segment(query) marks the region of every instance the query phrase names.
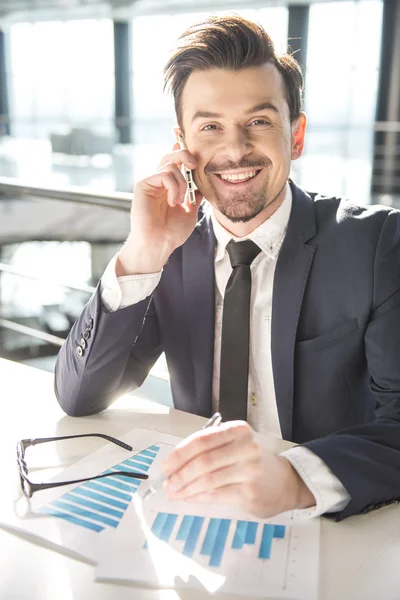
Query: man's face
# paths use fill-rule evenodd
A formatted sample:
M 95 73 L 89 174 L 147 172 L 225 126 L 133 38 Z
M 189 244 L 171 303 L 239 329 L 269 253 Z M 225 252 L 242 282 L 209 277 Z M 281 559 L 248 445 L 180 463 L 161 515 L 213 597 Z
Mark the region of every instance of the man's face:
M 291 160 L 298 158 L 302 153 L 305 131 L 305 116 L 301 115 L 295 123 L 291 123 L 282 77 L 274 65 L 268 64 L 235 71 L 220 69 L 193 72 L 189 77 L 184 88 L 182 98 L 182 124 L 188 149 L 196 158 L 195 182 L 203 196 L 221 213 L 232 222 L 248 222 L 278 200 L 283 198 L 283 192 L 290 170 Z

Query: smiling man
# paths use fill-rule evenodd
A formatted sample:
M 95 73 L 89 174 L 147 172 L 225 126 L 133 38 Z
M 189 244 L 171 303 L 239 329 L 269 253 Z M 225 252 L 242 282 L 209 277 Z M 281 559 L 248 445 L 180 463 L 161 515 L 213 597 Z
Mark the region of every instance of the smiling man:
M 187 80 L 181 98 L 180 119 L 187 143 L 193 155 L 197 157 L 196 182 L 203 195 L 213 205 L 216 218 L 228 231 L 235 224 L 233 233 L 239 237 L 246 235 L 255 229 L 276 211 L 284 198 L 291 161 L 299 157 L 303 147 L 305 128 L 305 115 L 299 112 L 292 123 L 289 107 L 285 97 L 285 86 L 281 75 L 273 63 L 266 63 L 241 69 L 233 74 L 230 68 L 214 68 L 193 72 Z
M 267 33 L 260 26 L 239 17 L 212 18 L 185 31 L 164 72 L 174 97 L 178 126 L 176 133 L 184 137 L 187 150 L 176 144 L 161 161 L 158 171 L 136 184 L 131 214 L 131 231 L 122 249 L 108 266 L 98 288 L 74 326 L 60 352 L 56 368 L 56 394 L 65 412 L 78 416 L 102 411 L 118 396 L 141 385 L 161 351 L 166 353 L 175 408 L 207 416 L 220 409 L 225 423 L 194 434 L 177 446 L 165 466 L 167 494 L 178 500 L 236 503 L 255 515 L 268 516 L 297 507 L 307 516 L 332 513 L 339 519 L 400 500 L 400 212 L 382 207 L 358 207 L 342 199 L 307 193 L 289 179 L 291 163 L 302 155 L 307 120 L 302 110 L 302 74 L 291 56 L 278 56 Z M 297 446 L 276 457 L 263 449 L 262 436 L 268 434 L 297 442 Z M 181 165 L 194 171 L 197 205 L 189 203 Z

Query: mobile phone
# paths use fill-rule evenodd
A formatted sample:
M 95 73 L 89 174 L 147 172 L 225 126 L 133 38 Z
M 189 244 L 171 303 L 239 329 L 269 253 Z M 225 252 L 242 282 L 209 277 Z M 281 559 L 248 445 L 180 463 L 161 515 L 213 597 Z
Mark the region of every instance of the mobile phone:
M 187 182 L 188 190 L 187 189 L 188 194 L 189 204 L 196 205 L 195 191 L 197 187 L 194 182 L 193 171 L 188 168 L 184 165 L 182 165 L 182 172 Z M 182 133 L 178 135 L 180 147 L 182 149 L 187 149 Z

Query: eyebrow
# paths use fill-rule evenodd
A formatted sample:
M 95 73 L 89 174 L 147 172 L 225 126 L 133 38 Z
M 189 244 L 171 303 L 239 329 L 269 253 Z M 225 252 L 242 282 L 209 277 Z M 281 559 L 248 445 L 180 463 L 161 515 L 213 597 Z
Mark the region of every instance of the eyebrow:
M 265 110 L 270 110 L 278 114 L 279 114 L 279 109 L 273 103 L 269 102 L 265 102 L 255 106 L 248 111 L 247 114 L 251 114 L 257 112 Z
M 264 102 L 257 105 L 248 110 L 245 114 L 253 114 L 253 113 L 265 110 L 270 110 L 279 115 L 279 110 L 275 105 L 270 102 Z M 192 119 L 193 123 L 196 119 L 203 118 L 207 118 L 205 119 L 212 118 L 210 119 L 217 118 L 223 118 L 223 114 L 206 111 L 199 110 L 195 113 Z

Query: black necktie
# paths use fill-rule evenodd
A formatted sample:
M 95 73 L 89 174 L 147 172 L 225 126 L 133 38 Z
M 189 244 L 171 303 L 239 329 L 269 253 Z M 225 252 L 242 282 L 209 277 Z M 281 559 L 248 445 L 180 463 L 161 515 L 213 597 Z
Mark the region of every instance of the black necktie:
M 255 243 L 250 240 L 235 243 L 232 239 L 227 245 L 227 249 L 233 270 L 226 286 L 223 308 L 221 347 L 219 411 L 224 421 L 233 420 L 247 420 L 247 408 L 249 357 L 251 277 L 250 265 L 261 250 Z

